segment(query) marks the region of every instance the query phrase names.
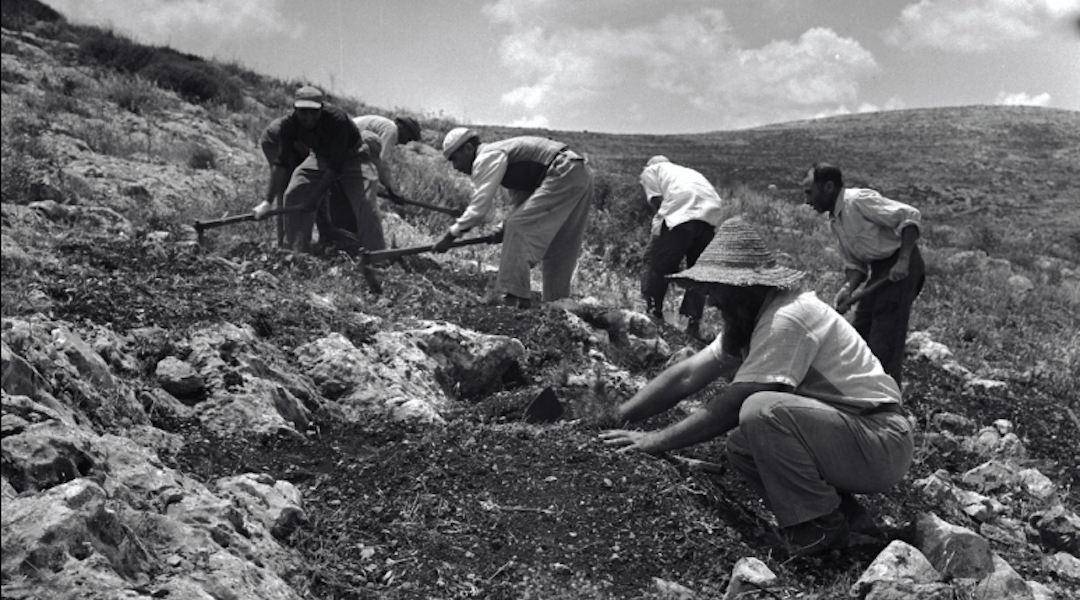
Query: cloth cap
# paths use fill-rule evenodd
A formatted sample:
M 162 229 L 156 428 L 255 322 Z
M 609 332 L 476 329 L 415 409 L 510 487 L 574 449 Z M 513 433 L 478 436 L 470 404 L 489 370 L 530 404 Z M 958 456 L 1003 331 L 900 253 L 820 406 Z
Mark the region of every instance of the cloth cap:
M 401 140 L 399 134 L 399 140 L 401 143 L 405 143 L 409 141 L 419 141 L 421 138 L 421 128 L 418 122 L 414 118 L 407 116 L 400 116 L 395 118 L 395 121 L 399 129 L 407 133 L 409 139 Z
M 324 98 L 321 90 L 312 86 L 304 86 L 297 90 L 294 100 L 293 106 L 296 108 L 312 108 L 317 109 L 322 107 Z
M 652 157 L 647 161 L 646 166 L 651 166 L 655 164 L 666 162 L 671 162 L 666 156 L 661 155 L 657 155 Z
M 673 280 L 687 280 L 696 282 L 725 284 L 744 287 L 758 285 L 789 289 L 806 274 L 802 271 L 778 265 L 772 252 L 766 245 L 760 234 L 740 217 L 734 217 L 722 222 L 714 238 L 700 256 L 694 266 L 669 276 Z
M 442 152 L 447 159 L 450 159 L 453 153 L 468 141 L 473 138 L 479 138 L 479 134 L 467 127 L 457 127 L 449 131 L 444 138 Z

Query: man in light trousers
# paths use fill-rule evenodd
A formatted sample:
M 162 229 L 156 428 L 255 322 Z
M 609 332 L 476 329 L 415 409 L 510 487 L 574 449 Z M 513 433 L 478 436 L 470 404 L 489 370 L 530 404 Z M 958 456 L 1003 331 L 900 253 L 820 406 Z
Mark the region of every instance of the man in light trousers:
M 778 264 L 758 233 L 739 217 L 725 221 L 695 266 L 671 277 L 703 288 L 720 309 L 724 333 L 701 352 L 668 368 L 615 411 L 616 422 L 638 422 L 665 411 L 722 377 L 732 382 L 691 415 L 659 431 L 617 430 L 601 433 L 601 441 L 624 452 L 636 451 L 658 454 L 709 440 L 729 432 L 726 449 L 731 464 L 761 496 L 777 518 L 781 539 L 793 554 L 812 555 L 847 547 L 851 531 L 873 535 L 877 530 L 874 520 L 852 494 L 885 492 L 901 480 L 910 467 L 913 450 L 912 427 L 903 412 L 900 390 L 852 326 L 813 293 L 793 289 L 804 273 Z
M 436 251 L 445 252 L 455 239 L 484 220 L 493 207 L 495 197 L 500 186 L 510 190 L 512 209 L 503 224 L 503 237 L 499 271 L 495 284 L 496 293 L 506 305 L 524 308 L 531 306 L 530 269 L 537 264 L 542 264 L 543 281 L 542 300 L 548 302 L 568 297 L 571 292 L 571 283 L 581 249 L 592 201 L 593 178 L 584 158 L 561 143 L 541 137 L 521 136 L 481 145 L 478 133 L 468 128 L 460 127 L 447 132 L 443 145 L 443 153 L 457 171 L 471 175 L 474 192 L 468 207 L 435 246 Z

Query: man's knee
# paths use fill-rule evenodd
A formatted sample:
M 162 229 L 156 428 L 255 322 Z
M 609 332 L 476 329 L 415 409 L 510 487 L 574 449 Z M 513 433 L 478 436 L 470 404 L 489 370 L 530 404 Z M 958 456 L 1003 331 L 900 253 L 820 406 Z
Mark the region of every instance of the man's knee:
M 752 429 L 760 426 L 773 418 L 774 409 L 781 400 L 774 395 L 768 392 L 758 392 L 747 397 L 740 408 L 739 419 L 739 428 L 748 427 Z

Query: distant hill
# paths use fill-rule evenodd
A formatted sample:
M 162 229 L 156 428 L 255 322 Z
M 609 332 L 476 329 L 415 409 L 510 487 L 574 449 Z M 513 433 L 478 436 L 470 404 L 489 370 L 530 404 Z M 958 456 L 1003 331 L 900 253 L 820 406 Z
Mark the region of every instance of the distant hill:
M 969 106 L 899 110 L 792 122 L 736 131 L 721 131 L 691 135 L 624 135 L 487 127 L 494 137 L 524 132 L 557 137 L 601 158 L 605 167 L 635 177 L 649 156 L 661 154 L 700 171 L 721 187 L 733 188 L 743 185 L 759 191 L 775 184 L 777 192 L 801 203 L 800 182 L 807 168 L 816 161 L 835 162 L 844 172 L 847 185 L 873 187 L 883 193 L 918 206 L 941 225 L 970 219 L 972 212 L 1009 223 L 1005 227 L 1047 233 L 1072 250 L 1074 261 L 1080 256 L 1080 112 L 1036 107 Z

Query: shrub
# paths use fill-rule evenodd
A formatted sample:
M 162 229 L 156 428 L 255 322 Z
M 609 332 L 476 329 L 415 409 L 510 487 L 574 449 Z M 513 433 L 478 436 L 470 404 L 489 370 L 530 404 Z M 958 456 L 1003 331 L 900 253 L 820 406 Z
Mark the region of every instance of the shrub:
M 104 66 L 128 73 L 136 73 L 154 62 L 158 57 L 158 50 L 152 47 L 136 43 L 126 38 L 117 35 L 112 32 L 98 29 L 93 29 L 86 32 L 86 36 L 79 45 L 79 51 L 82 56 Z
M 36 0 L 4 0 L 3 9 L 0 13 L 0 25 L 9 30 L 21 30 L 30 25 L 40 22 L 63 22 L 64 18 L 59 12 Z
M 114 75 L 102 81 L 105 97 L 114 102 L 120 107 L 134 114 L 145 115 L 161 107 L 165 104 L 164 94 L 155 85 L 143 78 L 135 75 Z
M 216 169 L 217 165 L 217 160 L 216 153 L 210 148 L 201 144 L 197 144 L 192 147 L 190 155 L 187 162 L 188 166 L 194 169 L 201 170 L 209 170 Z
M 158 86 L 175 91 L 187 100 L 197 103 L 206 103 L 217 102 L 235 110 L 243 107 L 243 95 L 239 88 L 221 73 L 212 68 L 185 63 L 173 62 L 155 62 L 140 70 L 139 74 L 147 79 L 155 82 Z

